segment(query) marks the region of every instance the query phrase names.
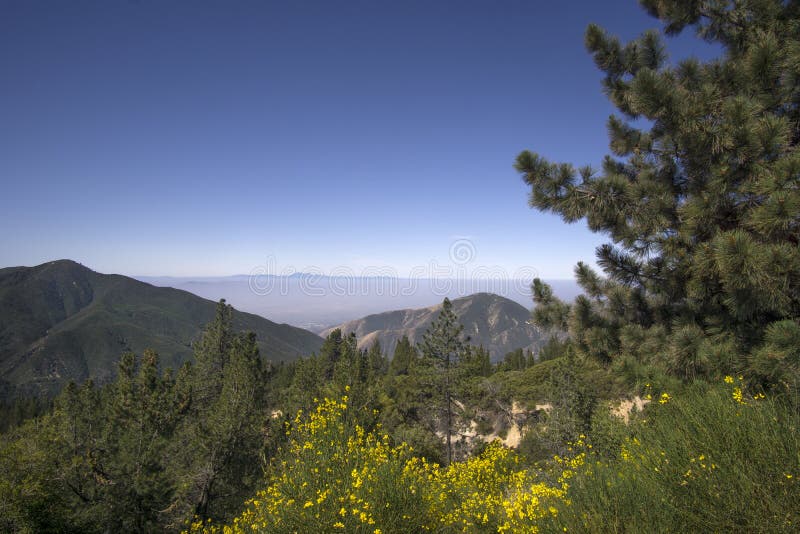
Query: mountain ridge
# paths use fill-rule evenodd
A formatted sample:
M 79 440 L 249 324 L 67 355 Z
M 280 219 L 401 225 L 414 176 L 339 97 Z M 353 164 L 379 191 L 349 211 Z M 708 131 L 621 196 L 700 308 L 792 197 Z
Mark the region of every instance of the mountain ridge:
M 102 382 L 112 378 L 119 355 L 129 350 L 138 353 L 149 347 L 159 352 L 163 366 L 176 368 L 192 357 L 192 344 L 206 323 L 213 319 L 216 303 L 180 289 L 158 287 L 121 275 L 98 273 L 72 260 L 58 260 L 31 267 L 9 267 L 0 269 L 0 399 L 15 394 L 51 394 L 70 380 L 82 381 L 90 377 Z M 254 314 L 234 311 L 234 329 L 255 331 L 263 358 L 275 361 L 289 361 L 318 350 L 323 339 L 308 331 L 285 324 L 279 324 Z
M 529 321 L 531 312 L 511 299 L 490 293 L 481 292 L 452 300 L 453 309 L 464 327 L 464 334 L 470 337 L 470 344 L 483 345 L 489 352 L 493 361 L 500 361 L 507 352 L 521 348 L 525 350 L 535 350 L 541 345 L 541 334 Z M 367 348 L 377 340 L 388 354 L 392 353 L 397 342 L 404 334 L 414 343 L 421 341 L 423 333 L 439 313 L 441 303 L 427 307 L 400 309 L 369 315 L 328 328 L 320 334 L 324 337 L 338 327 L 345 333 L 355 333 L 358 338 L 359 347 Z

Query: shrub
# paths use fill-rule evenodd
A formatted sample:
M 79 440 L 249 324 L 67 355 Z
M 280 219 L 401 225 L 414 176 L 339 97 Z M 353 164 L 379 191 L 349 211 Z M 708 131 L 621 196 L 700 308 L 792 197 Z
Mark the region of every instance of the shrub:
M 405 443 L 393 447 L 387 436 L 367 431 L 355 422 L 355 416 L 346 396 L 339 401 L 324 399 L 309 415 L 299 413 L 288 431 L 289 444 L 275 459 L 265 488 L 245 503 L 244 509 L 229 526 L 197 521 L 189 526 L 190 532 L 352 532 L 373 533 L 435 531 L 439 532 L 506 531 L 536 531 L 536 521 L 555 510 L 541 506 L 542 499 L 557 500 L 564 491 L 566 474 L 548 484 L 524 468 L 515 453 L 496 442 L 488 445 L 480 455 L 445 467 L 413 455 L 414 451 Z
M 800 419 L 796 411 L 776 400 L 747 394 L 740 378 L 726 377 L 724 383 L 705 392 L 696 387 L 674 400 L 669 394 L 658 395 L 624 442 L 618 458 L 609 460 L 593 454 L 571 480 L 565 499 L 556 499 L 551 503 L 559 512 L 544 518 L 543 531 L 606 532 L 780 531 L 797 530 L 800 519 L 800 486 L 796 478 L 800 475 L 800 437 L 797 432 Z

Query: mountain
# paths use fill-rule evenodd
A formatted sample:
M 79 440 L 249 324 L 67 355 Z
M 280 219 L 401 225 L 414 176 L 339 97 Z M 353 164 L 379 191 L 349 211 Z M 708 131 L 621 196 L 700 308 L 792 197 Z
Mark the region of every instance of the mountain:
M 154 286 L 124 276 L 100 274 L 70 260 L 59 260 L 32 267 L 0 268 L 0 400 L 14 394 L 47 394 L 56 391 L 69 380 L 81 381 L 91 377 L 100 382 L 109 380 L 115 371 L 117 361 L 123 352 L 130 351 L 140 354 L 146 347 L 158 351 L 163 366 L 176 368 L 192 356 L 192 343 L 215 314 L 216 303 L 181 290 Z M 318 350 L 323 340 L 311 332 L 285 324 L 278 324 L 253 314 L 235 311 L 233 318 L 235 329 L 255 331 L 263 358 L 275 361 L 289 361 Z
M 464 333 L 470 337 L 470 344 L 481 345 L 489 351 L 493 361 L 501 360 L 506 353 L 519 348 L 534 349 L 540 344 L 540 333 L 530 322 L 530 311 L 521 305 L 507 298 L 492 293 L 477 293 L 469 296 L 452 300 L 453 310 L 464 327 Z M 353 332 L 357 335 L 360 348 L 368 348 L 376 339 L 388 354 L 392 354 L 397 341 L 406 334 L 413 343 L 421 341 L 423 335 L 440 310 L 441 304 L 425 308 L 398 310 L 366 316 L 361 319 L 350 321 L 323 331 L 321 335 L 326 336 L 335 328 L 339 328 L 345 333 Z
M 408 309 L 424 307 L 442 300 L 446 296 L 452 300 L 481 292 L 497 294 L 515 301 L 528 308 L 532 307 L 531 280 L 497 274 L 498 278 L 447 278 L 405 277 L 401 276 L 379 277 L 358 275 L 346 276 L 330 276 L 303 272 L 286 275 L 262 274 L 255 270 L 253 274 L 219 277 L 134 277 L 151 285 L 175 287 L 214 301 L 224 298 L 238 309 L 297 326 L 318 333 L 333 325 L 337 325 L 349 320 L 394 309 Z M 546 279 L 556 296 L 570 303 L 582 291 L 574 280 Z

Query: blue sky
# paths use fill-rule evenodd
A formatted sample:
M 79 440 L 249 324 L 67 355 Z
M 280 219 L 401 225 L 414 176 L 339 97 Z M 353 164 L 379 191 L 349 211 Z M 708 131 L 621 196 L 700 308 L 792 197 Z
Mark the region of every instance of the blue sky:
M 603 237 L 527 207 L 527 189 L 511 166 L 518 152 L 529 148 L 553 160 L 596 165 L 607 151 L 605 122 L 612 109 L 600 90 L 601 75 L 582 46 L 585 26 L 594 21 L 626 40 L 659 25 L 631 1 L 340 1 L 61 1 L 0 0 L 0 266 L 29 265 L 70 257 L 99 271 L 136 275 L 223 275 L 248 272 L 272 258 L 278 268 L 333 270 L 341 266 L 357 272 L 368 266 L 390 266 L 403 276 L 415 266 L 449 263 L 448 253 L 454 240 L 469 239 L 476 253 L 466 268 L 497 265 L 512 274 L 526 267 L 549 279 L 569 277 L 577 260 L 591 260 Z M 708 54 L 708 49 L 689 35 L 667 41 L 673 57 Z

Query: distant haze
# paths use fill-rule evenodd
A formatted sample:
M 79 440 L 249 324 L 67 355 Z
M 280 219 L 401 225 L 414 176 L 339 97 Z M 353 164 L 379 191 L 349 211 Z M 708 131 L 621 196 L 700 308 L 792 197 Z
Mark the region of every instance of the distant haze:
M 315 276 L 308 274 L 296 274 L 291 276 L 269 276 L 251 277 L 247 275 L 224 277 L 136 277 L 140 280 L 154 285 L 178 288 L 212 300 L 225 299 L 239 310 L 257 314 L 279 323 L 283 322 L 318 332 L 328 327 L 371 314 L 401 309 L 426 307 L 440 303 L 445 297 L 456 298 L 482 292 L 494 293 L 512 300 L 529 309 L 533 306 L 529 281 L 516 280 L 468 279 L 413 279 Z M 558 297 L 571 301 L 580 291 L 574 280 L 548 280 Z

